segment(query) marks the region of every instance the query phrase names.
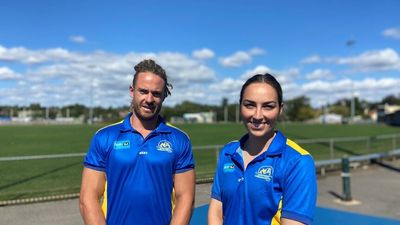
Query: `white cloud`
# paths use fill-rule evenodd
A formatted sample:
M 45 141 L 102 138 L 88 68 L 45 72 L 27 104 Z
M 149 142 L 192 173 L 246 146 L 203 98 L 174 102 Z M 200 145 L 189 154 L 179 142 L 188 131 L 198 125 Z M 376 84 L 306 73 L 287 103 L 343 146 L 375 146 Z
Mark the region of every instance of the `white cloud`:
M 70 41 L 80 44 L 82 44 L 86 42 L 86 38 L 84 36 L 78 35 L 72 35 L 74 36 L 70 36 L 69 39 Z
M 216 90 L 222 92 L 236 92 L 240 90 L 245 81 L 240 79 L 226 78 L 221 81 L 222 82 L 215 83 L 210 86 L 211 89 Z
M 342 58 L 336 60 L 336 63 L 341 64 L 347 64 L 353 66 L 356 71 L 368 71 L 391 70 L 400 70 L 400 58 L 397 52 L 390 48 L 385 48 L 387 49 L 380 50 L 368 51 L 354 57 Z
M 324 79 L 329 79 L 334 78 L 334 76 L 330 70 L 326 69 L 317 69 L 313 71 L 312 72 L 305 75 L 307 80 Z
M 251 56 L 247 53 L 243 51 L 239 51 L 234 54 L 230 56 L 222 58 L 220 58 L 220 62 L 223 66 L 228 67 L 238 67 L 251 62 Z
M 124 54 L 118 54 L 102 51 L 97 51 L 88 53 L 74 52 L 61 48 L 57 48 L 33 50 L 22 47 L 6 48 L 0 45 L 0 80 L 12 80 L 17 82 L 4 82 L 0 88 L 0 105 L 27 105 L 36 101 L 44 105 L 51 105 L 60 106 L 77 103 L 90 105 L 90 93 L 93 93 L 93 103 L 102 107 L 128 105 L 130 101 L 128 90 L 134 70 L 133 66 L 145 58 L 153 58 L 166 69 L 170 81 L 173 85 L 172 95 L 166 99 L 165 105 L 173 105 L 187 100 L 205 104 L 220 104 L 223 97 L 227 97 L 230 102 L 237 102 L 239 95 L 240 89 L 246 79 L 255 74 L 272 73 L 282 85 L 284 99 L 288 100 L 301 95 L 305 95 L 311 98 L 311 105 L 319 105 L 327 101 L 331 102 L 351 96 L 352 89 L 357 96 L 370 101 L 377 101 L 390 94 L 399 94 L 400 81 L 397 71 L 390 77 L 382 78 L 378 75 L 357 81 L 347 79 L 326 81 L 323 77 L 333 73 L 328 69 L 317 69 L 305 76 L 312 78 L 311 82 L 300 75 L 300 70 L 296 68 L 273 69 L 265 65 L 258 65 L 246 71 L 242 70 L 236 70 L 229 76 L 222 78 L 211 68 L 193 56 L 177 52 L 131 52 Z M 349 65 L 359 70 L 363 67 L 376 70 L 387 68 L 396 68 L 399 58 L 398 53 L 391 49 L 385 49 L 378 51 L 369 51 L 354 57 L 335 59 L 334 63 L 340 63 Z M 246 54 L 257 54 L 262 51 L 252 49 Z M 31 62 L 41 62 L 36 64 Z
M 301 63 L 304 64 L 313 64 L 321 62 L 321 57 L 318 55 L 314 55 L 310 56 L 306 58 L 301 60 Z
M 262 55 L 265 54 L 265 50 L 256 47 L 251 49 L 248 51 L 248 55 L 249 54 L 252 56 Z
M 22 59 L 23 58 L 29 58 L 29 56 L 28 52 L 25 48 L 21 47 L 9 48 L 9 49 L 4 47 L 0 45 L 0 60 L 3 61 L 18 61 Z
M 273 71 L 273 75 L 277 76 L 278 81 L 283 82 L 293 82 L 294 79 L 300 75 L 300 70 L 297 68 L 288 68 L 290 69 L 280 70 Z
M 203 49 L 193 51 L 192 53 L 192 57 L 198 59 L 202 60 L 209 59 L 213 58 L 215 55 L 213 51 L 207 48 L 203 48 Z
M 214 70 L 202 64 L 196 60 L 189 58 L 185 55 L 180 53 L 166 52 L 157 54 L 155 58 L 159 64 L 163 66 L 166 70 L 174 86 L 186 86 L 194 82 L 198 82 L 203 83 L 214 81 L 216 77 Z
M 240 76 L 243 79 L 247 79 L 254 75 L 259 74 L 269 73 L 275 77 L 281 84 L 281 85 L 286 84 L 293 82 L 293 78 L 297 77 L 300 73 L 299 69 L 295 68 L 291 68 L 283 70 L 274 70 L 264 65 L 259 65 L 254 68 L 255 69 L 248 70 Z
M 15 72 L 9 68 L 7 67 L 0 67 L 0 80 L 16 80 L 20 78 L 21 76 L 21 75 Z
M 281 81 L 281 85 L 283 93 L 283 97 L 284 101 L 289 100 L 287 99 L 292 99 L 301 95 L 303 95 L 303 93 L 301 91 L 299 84 L 298 84 L 294 82 L 286 83 L 282 83 Z
M 390 28 L 385 30 L 381 33 L 386 37 L 396 39 L 400 39 L 400 28 Z
M 268 67 L 264 65 L 259 65 L 254 68 L 250 70 L 248 70 L 240 76 L 243 79 L 247 79 L 254 75 L 259 74 L 272 73 L 273 70 Z
M 57 48 L 42 50 L 29 50 L 23 47 L 6 48 L 0 45 L 0 61 L 9 61 L 18 62 L 26 64 L 32 64 L 49 62 L 60 61 L 75 61 L 84 60 L 84 56 L 78 53 L 73 53 L 65 49 L 61 48 Z
M 344 98 L 348 99 L 353 96 L 358 96 L 363 99 L 372 102 L 376 102 L 382 100 L 382 98 L 387 96 L 391 94 L 398 93 L 398 88 L 400 84 L 400 78 L 395 78 L 387 77 L 376 79 L 378 78 L 369 78 L 367 77 L 362 80 L 356 81 L 348 79 L 343 79 L 331 82 L 318 80 L 307 83 L 302 85 L 298 93 L 305 94 L 316 101 L 311 101 L 312 105 L 316 107 L 317 106 L 323 105 L 328 103 L 332 103 Z
M 302 91 L 312 93 L 312 92 L 323 93 L 327 93 L 331 91 L 335 91 L 331 88 L 333 88 L 333 84 L 330 82 L 318 80 L 307 83 L 302 86 Z
M 248 64 L 251 62 L 253 56 L 261 55 L 265 53 L 266 52 L 262 49 L 258 48 L 253 48 L 248 51 L 238 51 L 233 54 L 233 55 L 225 57 L 220 58 L 219 60 L 220 64 L 226 67 L 239 67 L 243 65 Z
M 193 87 L 203 91 L 195 94 L 202 97 L 194 100 L 200 101 L 207 100 L 206 96 L 210 96 L 207 86 L 217 80 L 214 70 L 185 54 L 173 52 L 148 53 L 129 53 L 120 55 L 107 52 L 99 51 L 85 54 L 81 53 L 72 53 L 64 49 L 31 50 L 23 48 L 5 48 L 0 46 L 0 58 L 6 63 L 11 60 L 22 63 L 28 62 L 28 56 L 35 58 L 35 62 L 44 62 L 40 64 L 30 65 L 24 76 L 24 81 L 17 84 L 5 97 L 0 99 L 0 104 L 10 104 L 10 99 L 14 100 L 13 104 L 27 105 L 33 102 L 40 102 L 41 104 L 60 105 L 79 103 L 89 105 L 91 89 L 93 94 L 93 101 L 94 105 L 111 106 L 129 105 L 128 88 L 131 82 L 134 71 L 133 67 L 140 61 L 147 58 L 155 59 L 167 72 L 169 81 L 175 87 L 172 91 L 174 98 L 168 98 L 168 102 L 178 103 L 179 98 L 174 92 L 182 93 L 185 97 L 193 95 Z M 0 67 L 1 79 L 16 77 L 11 68 L 5 67 Z M 23 54 L 13 54 L 8 61 L 4 59 L 7 53 L 17 51 Z M 15 95 L 31 96 L 29 98 L 14 98 Z M 13 63 L 8 65 L 17 65 Z

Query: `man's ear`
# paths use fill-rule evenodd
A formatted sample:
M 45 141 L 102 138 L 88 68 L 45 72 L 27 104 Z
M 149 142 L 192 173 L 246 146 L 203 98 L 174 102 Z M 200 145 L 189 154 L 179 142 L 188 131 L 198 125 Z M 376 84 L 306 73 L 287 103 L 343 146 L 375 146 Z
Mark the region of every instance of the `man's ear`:
M 129 93 L 131 97 L 132 99 L 134 95 L 134 87 L 131 85 L 129 88 Z

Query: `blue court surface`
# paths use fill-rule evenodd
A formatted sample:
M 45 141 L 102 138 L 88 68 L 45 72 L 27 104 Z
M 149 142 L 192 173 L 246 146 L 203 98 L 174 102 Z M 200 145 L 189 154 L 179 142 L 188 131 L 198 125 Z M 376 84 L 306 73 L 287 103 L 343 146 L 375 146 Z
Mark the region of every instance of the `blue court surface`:
M 380 217 L 366 215 L 341 211 L 333 209 L 319 207 L 316 209 L 316 213 L 313 225 L 400 225 L 400 220 L 389 219 Z M 190 225 L 207 225 L 207 215 L 208 205 L 204 205 L 196 208 L 192 217 Z

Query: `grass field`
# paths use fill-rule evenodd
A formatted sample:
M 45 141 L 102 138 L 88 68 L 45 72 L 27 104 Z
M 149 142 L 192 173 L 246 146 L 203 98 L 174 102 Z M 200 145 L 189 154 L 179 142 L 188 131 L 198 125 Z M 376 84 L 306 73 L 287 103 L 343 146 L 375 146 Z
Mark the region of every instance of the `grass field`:
M 0 161 L 0 200 L 19 199 L 28 197 L 70 193 L 78 193 L 81 176 L 82 164 L 82 157 L 15 161 Z M 71 153 L 79 153 L 86 152 L 92 136 L 102 125 L 35 125 L 27 126 L 21 125 L 19 126 L 0 126 L 0 157 Z M 293 140 L 323 138 L 358 137 L 370 137 L 367 141 L 335 142 L 334 149 L 335 157 L 339 157 L 343 154 L 355 155 L 392 150 L 393 143 L 400 147 L 400 138 L 384 140 L 373 138 L 379 135 L 392 134 L 400 134 L 400 127 L 393 127 L 376 124 L 354 125 L 312 125 L 292 123 L 288 124 L 280 124 L 278 128 Z M 230 141 L 240 138 L 245 132 L 242 124 L 183 124 L 177 126 L 189 135 L 194 146 L 222 145 Z M 203 178 L 212 177 L 216 160 L 217 148 L 194 150 L 197 178 Z M 319 143 L 305 144 L 299 144 L 310 151 L 316 160 L 330 158 L 330 144 L 324 141 Z

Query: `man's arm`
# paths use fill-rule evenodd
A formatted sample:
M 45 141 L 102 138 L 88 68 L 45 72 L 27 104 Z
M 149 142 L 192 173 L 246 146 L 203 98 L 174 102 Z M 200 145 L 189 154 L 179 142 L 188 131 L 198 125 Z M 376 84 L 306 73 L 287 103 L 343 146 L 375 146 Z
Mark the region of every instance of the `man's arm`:
M 195 174 L 194 169 L 181 173 L 175 174 L 174 177 L 175 202 L 175 206 L 170 225 L 176 225 L 189 224 L 193 208 L 194 203 L 195 187 Z
M 211 199 L 208 212 L 208 225 L 222 225 L 223 223 L 222 203 L 222 202 L 219 201 L 213 198 L 211 198 Z
M 100 200 L 104 192 L 105 188 L 105 173 L 103 172 L 87 168 L 83 168 L 82 179 L 80 195 L 80 212 L 84 221 L 86 225 L 105 225 L 105 217 L 100 204 Z

